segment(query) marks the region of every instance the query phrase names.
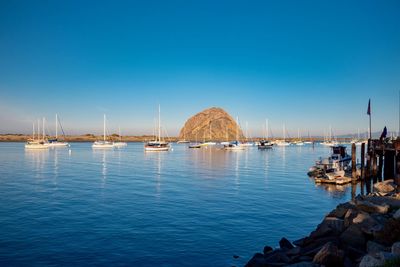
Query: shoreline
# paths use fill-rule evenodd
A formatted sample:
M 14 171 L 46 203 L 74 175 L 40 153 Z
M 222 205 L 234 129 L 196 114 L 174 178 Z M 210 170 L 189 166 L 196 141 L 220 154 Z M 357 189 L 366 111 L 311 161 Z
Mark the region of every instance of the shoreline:
M 83 135 L 68 135 L 64 138 L 59 136 L 59 139 L 68 142 L 92 142 L 100 140 L 104 140 L 102 135 L 85 134 Z M 27 140 L 32 138 L 32 135 L 20 134 L 0 134 L 0 142 L 26 142 Z M 141 135 L 139 136 L 121 136 L 121 141 L 126 142 L 144 142 L 154 140 L 154 135 Z M 113 134 L 115 135 L 108 136 L 107 140 L 114 141 L 119 141 L 120 136 Z M 165 140 L 169 142 L 176 142 L 180 140 L 179 137 L 166 137 Z M 314 139 L 304 138 L 303 141 L 308 141 L 319 142 L 324 141 L 323 138 L 316 138 Z M 338 138 L 337 141 L 340 142 L 349 142 L 352 140 L 349 138 Z M 256 137 L 251 139 L 251 141 L 259 141 L 264 138 Z M 297 141 L 297 138 L 287 138 L 286 140 L 290 142 Z M 46 138 L 54 138 L 54 136 L 47 135 Z M 222 142 L 227 140 L 214 140 L 212 141 Z M 195 142 L 196 140 L 189 140 L 187 141 Z M 282 139 L 278 137 L 273 139 Z M 269 140 L 273 140 L 270 137 Z M 203 140 L 198 140 L 199 142 Z
M 258 267 L 281 266 L 301 267 L 322 266 L 331 267 L 342 266 L 347 267 L 400 266 L 400 186 L 396 186 L 393 180 L 388 180 L 374 184 L 374 192 L 364 196 L 359 195 L 350 201 L 340 204 L 325 216 L 321 223 L 307 236 L 291 242 L 284 237 L 279 242 L 279 248 L 274 249 L 272 246 L 266 245 L 261 253 L 256 253 L 247 263 L 244 267 Z

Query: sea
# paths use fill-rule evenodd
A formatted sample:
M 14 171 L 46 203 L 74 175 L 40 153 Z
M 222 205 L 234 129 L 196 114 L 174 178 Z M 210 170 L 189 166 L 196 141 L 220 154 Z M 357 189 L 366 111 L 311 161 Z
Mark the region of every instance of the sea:
M 191 150 L 187 144 L 173 144 L 170 152 L 144 152 L 143 143 L 129 143 L 125 149 L 93 150 L 90 143 L 72 143 L 70 147 L 36 151 L 25 150 L 23 143 L 0 143 L 0 266 L 242 266 L 257 252 L 262 252 L 265 245 L 276 247 L 282 236 L 292 241 L 308 235 L 335 206 L 350 199 L 360 192 L 358 185 L 335 186 L 331 185 L 317 185 L 306 173 L 318 158 L 328 156 L 331 149 L 317 144 L 301 146 L 277 147 L 267 150 L 258 150 L 256 146 L 240 151 L 226 151 L 217 146 Z

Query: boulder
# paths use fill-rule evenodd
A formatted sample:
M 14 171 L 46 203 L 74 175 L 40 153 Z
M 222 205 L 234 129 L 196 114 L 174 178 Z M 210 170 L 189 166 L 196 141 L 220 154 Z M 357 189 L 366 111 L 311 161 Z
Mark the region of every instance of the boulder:
M 379 193 L 382 195 L 384 195 L 392 192 L 396 190 L 396 186 L 393 180 L 386 180 L 386 181 L 375 183 L 373 186 L 374 191 Z
M 326 216 L 329 217 L 334 217 L 338 218 L 343 219 L 345 215 L 350 208 L 354 208 L 355 206 L 349 202 L 345 202 L 345 203 L 340 204 Z
M 352 224 L 353 223 L 353 219 L 357 216 L 358 212 L 356 209 L 349 209 L 346 213 L 344 219 L 344 227 L 346 228 Z
M 359 267 L 375 267 L 382 266 L 384 262 L 380 259 L 378 259 L 370 255 L 365 255 L 362 259 L 359 265 Z
M 327 266 L 325 267 L 330 267 L 343 266 L 344 254 L 343 250 L 339 250 L 337 246 L 331 242 L 329 242 L 323 246 L 314 257 L 313 262 L 319 264 Z
M 375 256 L 380 252 L 386 250 L 386 247 L 378 243 L 372 241 L 368 241 L 367 244 L 367 253 L 373 256 Z
M 273 248 L 269 246 L 265 246 L 263 250 L 264 255 L 274 250 L 273 249 Z
M 283 250 L 278 249 L 271 252 L 269 253 L 264 257 L 267 264 L 277 264 L 284 263 L 286 264 L 290 262 L 290 258 L 287 256 Z
M 400 242 L 396 242 L 392 245 L 391 250 L 391 252 L 394 256 L 399 257 L 400 257 Z
M 380 243 L 387 246 L 391 245 L 395 242 L 400 241 L 400 220 L 395 220 L 397 219 L 389 218 L 384 225 L 382 230 L 373 233 L 373 237 L 374 237 L 376 242 Z
M 327 225 L 330 228 L 336 233 L 340 233 L 344 231 L 344 221 L 345 220 L 334 217 L 326 217 L 322 223 L 323 224 Z
M 291 244 L 291 242 L 285 238 L 282 238 L 279 242 L 280 248 L 283 249 L 291 249 L 295 247 Z
M 366 212 L 361 212 L 357 214 L 357 215 L 353 220 L 353 224 L 357 224 L 364 233 L 369 234 L 373 234 L 373 232 L 381 231 L 383 229 L 383 225 L 382 225 Z
M 350 225 L 340 236 L 340 239 L 341 243 L 346 245 L 347 246 L 351 246 L 362 249 L 362 251 L 365 247 L 366 240 L 363 233 L 360 228 L 356 225 L 352 224 L 354 225 Z
M 259 253 L 256 253 L 245 266 L 246 267 L 262 267 L 266 266 L 266 261 L 263 254 Z
M 399 209 L 394 213 L 393 218 L 397 220 L 400 220 L 400 209 Z
M 312 262 L 306 261 L 302 261 L 304 262 L 293 263 L 295 264 L 286 265 L 286 267 L 318 267 L 319 265 Z
M 377 213 L 384 214 L 388 213 L 390 207 L 389 205 L 385 203 L 379 204 L 375 204 L 369 201 L 365 200 L 356 200 L 356 206 L 359 210 L 370 213 Z

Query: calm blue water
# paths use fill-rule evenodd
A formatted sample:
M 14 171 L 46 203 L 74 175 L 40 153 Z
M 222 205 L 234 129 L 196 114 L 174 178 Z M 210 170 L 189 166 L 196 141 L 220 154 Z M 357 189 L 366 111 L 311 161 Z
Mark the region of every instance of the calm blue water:
M 54 149 L 47 151 L 25 151 L 22 143 L 0 143 L 0 266 L 82 266 L 91 265 L 110 266 L 242 266 L 256 251 L 261 251 L 266 243 L 275 247 L 282 236 L 293 240 L 308 234 L 320 222 L 324 215 L 338 204 L 351 198 L 351 186 L 339 187 L 316 186 L 306 173 L 316 159 L 329 153 L 329 149 L 321 146 L 288 147 L 262 151 L 252 148 L 246 151 L 229 152 L 213 149 L 190 150 L 184 145 L 173 145 L 173 151 L 161 153 L 144 153 L 142 144 L 130 143 L 126 149 L 103 151 L 92 151 L 90 143 L 72 143 L 70 155 L 68 149 Z M 239 255 L 240 259 L 233 259 L 232 255 Z

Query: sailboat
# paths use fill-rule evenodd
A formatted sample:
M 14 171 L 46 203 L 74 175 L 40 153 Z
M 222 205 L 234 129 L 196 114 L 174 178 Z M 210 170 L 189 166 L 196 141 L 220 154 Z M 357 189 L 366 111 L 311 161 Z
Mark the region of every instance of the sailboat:
M 189 148 L 201 148 L 201 144 L 197 142 L 197 131 L 196 134 L 195 143 L 193 143 L 189 144 Z
M 104 113 L 103 122 L 103 141 L 95 141 L 92 146 L 93 149 L 106 149 L 115 147 L 113 142 L 106 141 L 106 116 Z
M 42 128 L 43 132 L 42 139 L 40 139 L 40 124 L 38 119 L 37 134 L 37 139 L 35 139 L 35 126 L 33 122 L 33 130 L 32 139 L 29 139 L 25 145 L 25 149 L 41 149 L 39 150 L 46 149 L 50 148 L 46 145 L 44 127 L 44 117 L 43 120 L 43 126 Z
M 225 130 L 225 141 L 224 141 L 219 144 L 224 145 L 229 145 L 229 143 L 228 138 L 229 140 L 228 135 L 228 129 L 226 125 Z
M 338 142 L 334 141 L 332 137 L 332 128 L 333 127 L 329 126 L 329 136 L 327 136 L 325 141 L 322 143 L 320 144 L 331 147 L 338 145 Z
M 248 141 L 248 123 L 246 120 L 246 137 L 245 135 L 246 142 L 240 144 L 241 146 L 246 147 L 250 147 L 254 145 L 254 144 Z
M 69 143 L 64 141 L 58 141 L 58 127 L 59 125 L 61 129 L 63 134 L 64 139 L 65 141 L 65 136 L 61 123 L 58 118 L 58 114 L 56 114 L 55 125 L 55 138 L 53 139 L 49 139 L 46 145 L 50 147 L 68 147 L 69 145 Z
M 276 141 L 276 145 L 279 146 L 289 146 L 290 144 L 290 143 L 286 141 L 286 136 L 285 123 L 283 126 L 283 140 L 280 140 Z
M 268 120 L 266 119 L 265 129 L 264 134 L 264 138 L 262 141 L 261 139 L 258 145 L 257 144 L 258 148 L 259 149 L 265 149 L 272 148 L 273 144 L 269 141 L 268 140 Z
M 183 143 L 189 143 L 188 139 L 187 141 L 186 138 L 186 130 L 184 125 L 183 134 L 183 140 L 181 140 L 177 141 L 178 144 Z
M 241 145 L 239 141 L 239 121 L 237 116 L 237 121 L 236 136 L 236 140 L 232 142 L 231 141 L 228 145 L 224 145 L 224 149 L 227 150 L 233 151 L 234 150 L 243 150 L 246 148 L 242 146 Z
M 167 151 L 171 148 L 170 147 L 169 143 L 161 140 L 161 123 L 160 110 L 160 106 L 159 104 L 158 115 L 158 135 L 156 138 L 156 140 L 147 142 L 144 147 L 145 151 Z
M 305 143 L 301 140 L 300 135 L 300 131 L 298 128 L 298 140 L 294 143 L 299 146 L 303 146 L 304 144 Z
M 205 146 L 212 145 L 216 145 L 216 142 L 211 141 L 212 139 L 212 133 L 211 129 L 212 125 L 212 121 L 210 119 L 209 132 L 209 141 L 203 143 L 202 145 Z
M 119 140 L 118 142 L 114 142 L 114 147 L 120 148 L 122 147 L 126 147 L 127 145 L 127 143 L 126 142 L 122 142 L 121 130 L 119 126 Z
M 311 140 L 310 134 L 308 131 L 308 140 L 303 142 L 305 143 L 303 144 L 312 144 L 313 142 Z

